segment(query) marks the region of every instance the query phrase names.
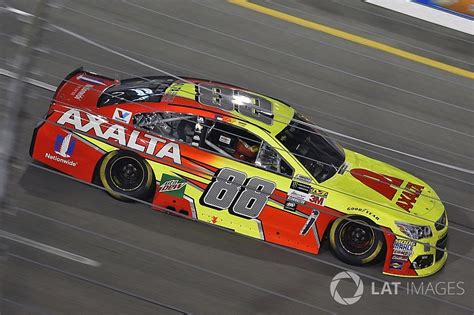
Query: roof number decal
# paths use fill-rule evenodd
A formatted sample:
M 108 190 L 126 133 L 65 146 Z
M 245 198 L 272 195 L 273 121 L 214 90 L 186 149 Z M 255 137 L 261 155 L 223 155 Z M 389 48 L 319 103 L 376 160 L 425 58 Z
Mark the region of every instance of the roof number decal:
M 273 110 L 272 103 L 265 98 L 255 94 L 237 89 L 228 88 L 206 83 L 200 83 L 197 87 L 197 101 L 204 105 L 216 107 L 225 111 L 230 111 L 235 110 L 244 115 L 270 125 L 273 123 Z

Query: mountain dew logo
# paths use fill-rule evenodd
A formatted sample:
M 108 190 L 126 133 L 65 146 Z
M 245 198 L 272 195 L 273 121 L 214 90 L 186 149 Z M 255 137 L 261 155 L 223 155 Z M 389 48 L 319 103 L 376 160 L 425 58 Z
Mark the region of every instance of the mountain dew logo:
M 167 174 L 163 174 L 160 183 L 160 192 L 169 194 L 178 197 L 182 198 L 184 195 L 185 188 L 186 182 L 184 179 L 177 177 L 172 176 Z

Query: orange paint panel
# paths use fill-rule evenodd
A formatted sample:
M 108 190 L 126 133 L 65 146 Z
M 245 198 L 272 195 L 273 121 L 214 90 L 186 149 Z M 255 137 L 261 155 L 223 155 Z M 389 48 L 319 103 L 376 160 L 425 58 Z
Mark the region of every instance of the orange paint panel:
M 264 234 L 266 241 L 285 246 L 292 247 L 296 249 L 316 254 L 319 249 L 312 229 L 304 236 L 299 234 L 307 219 L 275 208 L 270 206 L 266 206 L 259 217 L 262 223 Z

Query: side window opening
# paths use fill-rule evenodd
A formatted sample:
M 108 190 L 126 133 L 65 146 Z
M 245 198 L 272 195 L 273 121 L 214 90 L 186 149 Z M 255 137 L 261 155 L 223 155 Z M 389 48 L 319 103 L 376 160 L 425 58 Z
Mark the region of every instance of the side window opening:
M 273 147 L 251 133 L 241 128 L 218 122 L 211 121 L 207 121 L 207 130 L 205 133 L 203 146 L 222 155 L 249 163 L 253 164 L 258 167 L 277 173 L 289 176 L 293 176 L 293 170 L 290 166 Z
M 159 135 L 169 138 L 175 139 L 189 144 L 193 143 L 197 121 L 196 116 L 182 114 L 161 112 L 154 112 L 152 113 L 141 113 L 134 116 L 133 121 L 135 127 L 145 129 Z
M 265 142 L 263 142 L 262 146 L 259 151 L 258 155 L 256 159 L 256 165 L 262 168 L 278 173 L 290 176 L 294 175 L 293 174 L 293 170 L 290 166 L 281 156 L 275 149 Z
M 262 141 L 250 133 L 242 129 L 219 122 L 212 122 L 207 131 L 204 143 L 211 149 L 223 155 L 251 163 L 255 163 L 256 158 Z

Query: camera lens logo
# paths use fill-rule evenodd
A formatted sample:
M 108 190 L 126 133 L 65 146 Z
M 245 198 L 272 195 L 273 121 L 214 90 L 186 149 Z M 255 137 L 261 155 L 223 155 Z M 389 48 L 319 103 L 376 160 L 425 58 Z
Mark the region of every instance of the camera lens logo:
M 334 276 L 330 284 L 330 291 L 331 295 L 336 302 L 343 305 L 351 305 L 359 301 L 362 296 L 364 289 L 363 283 L 359 276 L 353 272 L 347 271 L 343 271 Z M 338 291 L 337 292 L 337 287 L 341 279 L 352 279 L 356 286 L 356 290 L 353 297 L 341 297 Z

